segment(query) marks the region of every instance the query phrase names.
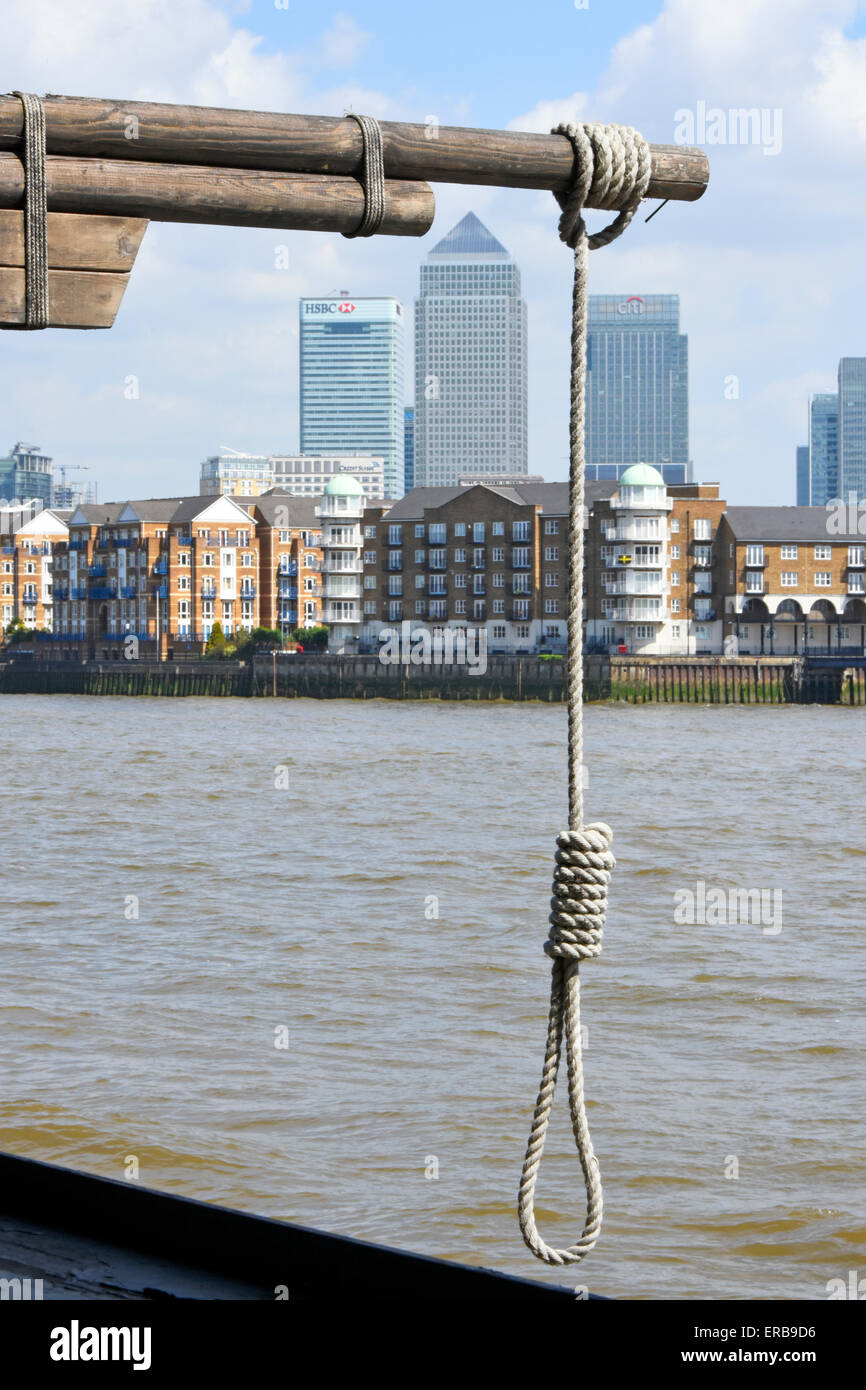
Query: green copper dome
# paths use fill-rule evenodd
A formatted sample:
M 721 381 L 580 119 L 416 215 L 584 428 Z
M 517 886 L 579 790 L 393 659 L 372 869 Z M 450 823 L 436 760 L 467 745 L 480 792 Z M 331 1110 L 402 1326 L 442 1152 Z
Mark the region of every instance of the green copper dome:
M 619 487 L 625 487 L 640 486 L 665 487 L 664 477 L 653 467 L 642 462 L 631 466 L 623 473 L 619 481 Z
M 360 482 L 352 475 L 340 474 L 331 478 L 324 489 L 324 493 L 329 496 L 342 495 L 358 496 L 363 495 L 364 489 Z

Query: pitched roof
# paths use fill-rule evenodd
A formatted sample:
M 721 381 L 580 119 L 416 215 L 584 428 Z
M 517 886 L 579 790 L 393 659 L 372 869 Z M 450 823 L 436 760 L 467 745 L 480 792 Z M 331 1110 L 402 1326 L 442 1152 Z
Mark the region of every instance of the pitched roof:
M 473 212 L 468 212 L 432 249 L 429 254 L 433 256 L 450 255 L 488 255 L 509 256 L 507 250 L 493 235 Z
M 543 514 L 567 515 L 569 508 L 569 483 L 563 482 L 517 484 L 507 487 L 484 484 L 476 484 L 414 488 L 386 511 L 388 521 L 420 519 L 425 510 L 434 510 L 474 489 L 483 488 L 495 497 L 504 498 L 520 506 L 531 505 L 540 507 Z M 586 502 L 590 507 L 597 501 L 610 497 L 618 486 L 615 481 L 587 482 L 585 490 Z
M 847 509 L 840 506 L 837 520 L 836 513 L 822 506 L 743 506 L 726 508 L 725 517 L 737 539 L 772 542 L 801 542 L 828 543 L 834 540 L 864 542 L 864 536 L 856 530 L 856 517 L 848 518 Z M 849 519 L 855 521 L 855 529 L 848 530 Z
M 315 496 L 300 496 L 275 489 L 271 489 L 253 499 L 256 511 L 263 521 L 273 526 L 277 521 L 290 529 L 317 529 L 321 527 L 321 521 L 315 510 L 321 499 Z

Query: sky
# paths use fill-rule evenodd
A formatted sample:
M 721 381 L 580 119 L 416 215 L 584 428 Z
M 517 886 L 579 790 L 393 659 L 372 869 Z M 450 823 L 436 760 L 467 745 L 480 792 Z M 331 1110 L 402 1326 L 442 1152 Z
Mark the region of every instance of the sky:
M 690 348 L 691 451 L 697 480 L 718 482 L 732 504 L 793 504 L 796 445 L 805 442 L 809 393 L 834 389 L 839 357 L 866 355 L 864 228 L 866 224 L 866 0 L 535 0 L 439 0 L 433 5 L 362 0 L 337 6 L 322 0 L 85 0 L 0 0 L 2 88 L 341 116 L 348 107 L 385 119 L 545 131 L 562 119 L 616 121 L 635 126 L 653 143 L 703 142 L 710 158 L 711 185 L 699 203 L 670 203 L 648 224 L 641 213 L 623 238 L 592 255 L 590 290 L 601 293 L 677 293 Z M 102 500 L 197 492 L 200 461 L 226 447 L 258 454 L 298 449 L 298 298 L 346 288 L 353 295 L 396 294 L 411 312 L 423 255 L 469 209 L 476 212 L 517 259 L 529 312 L 529 470 L 553 480 L 567 476 L 570 253 L 556 238 L 556 201 L 545 192 L 437 185 L 435 225 L 425 237 L 346 240 L 338 235 L 150 223 L 114 328 L 106 332 L 5 333 L 0 340 L 0 452 L 19 439 L 38 444 L 60 464 L 89 469 Z M 729 111 L 756 107 L 764 124 L 743 141 Z M 413 399 L 411 337 L 407 343 L 407 404 Z M 589 214 L 591 230 L 606 215 Z

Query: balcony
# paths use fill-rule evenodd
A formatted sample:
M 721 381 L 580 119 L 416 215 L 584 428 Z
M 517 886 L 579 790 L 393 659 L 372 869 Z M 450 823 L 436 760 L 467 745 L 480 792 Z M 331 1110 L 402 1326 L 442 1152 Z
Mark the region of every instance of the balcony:
M 250 600 L 255 598 L 257 594 L 257 587 L 255 584 L 247 583 L 241 586 L 239 593 L 240 598 Z
M 361 599 L 361 587 L 357 581 L 353 581 L 348 584 L 335 585 L 333 577 L 329 577 L 326 581 L 325 592 L 325 600 L 338 600 L 342 599 L 353 600 Z
M 745 593 L 747 597 L 760 596 L 767 592 L 766 585 L 762 582 L 758 585 L 750 584 L 746 586 Z
M 707 570 L 712 568 L 714 562 L 712 557 L 706 558 L 694 556 L 693 559 L 693 568 L 699 570 Z
M 157 585 L 152 592 L 152 596 L 161 600 L 167 599 L 168 593 L 167 585 Z
M 71 589 L 71 598 L 74 600 L 85 600 L 88 596 L 88 591 L 86 587 L 78 586 L 73 586 Z
M 107 566 L 100 564 L 91 564 L 88 569 L 88 572 L 91 577 L 106 577 L 107 573 Z
M 651 624 L 665 622 L 669 616 L 669 611 L 667 607 L 661 604 L 647 612 L 646 604 L 635 598 L 626 598 L 603 603 L 604 616 L 610 620 Z
M 862 582 L 857 583 L 849 579 L 847 590 L 848 596 L 861 597 L 866 597 L 866 588 Z
M 115 588 L 107 585 L 97 585 L 90 588 L 88 598 L 95 600 L 115 600 L 117 597 L 117 592 Z
M 281 599 L 296 599 L 298 594 L 298 590 L 296 585 L 288 585 L 280 584 L 278 588 L 278 597 Z M 317 592 L 321 592 L 320 588 Z
M 623 550 L 613 556 L 607 556 L 605 560 L 606 569 L 617 569 L 626 567 L 662 570 L 665 562 L 661 547 L 652 546 Z
M 2 548 L 2 553 L 5 555 L 10 555 L 14 556 L 16 552 L 16 547 L 13 545 L 3 545 Z
M 86 540 L 78 539 L 70 539 L 68 542 L 68 550 L 86 550 L 88 542 Z
M 21 600 L 24 605 L 31 606 L 37 605 L 38 601 L 38 596 L 33 593 L 24 593 Z
M 179 535 L 174 538 L 178 546 L 192 546 L 192 539 L 191 535 Z
M 747 557 L 745 562 L 747 569 L 760 569 L 765 568 L 768 563 L 766 557 L 762 554 L 760 559 L 749 558 L 747 553 Z
M 617 573 L 611 576 L 604 574 L 603 585 L 606 594 L 611 596 L 622 595 L 630 595 L 634 596 L 647 595 L 661 596 L 669 591 L 670 585 L 663 577 L 661 572 L 654 574 L 650 571 L 641 570 L 634 572 L 628 571 L 624 573 Z
M 849 556 L 846 567 L 849 570 L 861 570 L 866 568 L 866 555 L 860 557 L 860 558 L 852 560 L 849 553 Z
M 96 548 L 99 550 L 107 550 L 110 543 L 108 539 L 100 539 L 97 541 Z
M 120 597 L 124 599 L 134 599 L 137 595 L 137 587 L 134 585 L 121 586 L 119 591 Z
M 332 554 L 323 568 L 322 573 L 326 575 L 343 573 L 350 574 L 359 574 L 363 572 L 363 565 L 360 557 L 351 556 L 347 564 L 343 559 L 338 563 Z M 402 564 L 398 567 L 402 571 Z
M 215 600 L 217 596 L 217 590 L 215 586 L 203 584 L 200 591 L 200 595 L 203 600 Z
M 285 576 L 292 577 L 297 575 L 298 571 L 298 567 L 296 559 L 287 562 L 283 561 L 280 564 L 277 571 L 278 576 Z
M 136 539 L 130 538 L 118 538 L 113 542 L 116 549 L 126 549 L 133 548 L 137 543 Z
M 152 570 L 153 575 L 158 576 L 166 576 L 168 573 L 168 561 L 164 558 L 160 558 L 154 564 Z

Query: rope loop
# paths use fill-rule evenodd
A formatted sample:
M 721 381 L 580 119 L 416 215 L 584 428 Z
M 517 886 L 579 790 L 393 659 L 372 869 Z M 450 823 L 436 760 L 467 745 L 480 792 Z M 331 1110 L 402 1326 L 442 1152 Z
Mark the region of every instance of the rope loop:
M 617 239 L 631 222 L 648 187 L 651 173 L 651 152 L 647 141 L 631 127 L 593 123 L 559 123 L 550 133 L 565 135 L 571 142 L 575 153 L 576 173 L 571 188 L 555 195 L 562 211 L 559 223 L 559 236 L 572 250 L 587 233 L 582 210 L 590 198 L 594 206 L 606 209 L 619 209 L 618 217 L 606 227 L 587 237 L 589 248 L 595 250 Z
M 15 91 L 23 106 L 23 161 L 25 181 L 24 206 L 25 279 L 25 328 L 30 331 L 49 327 L 47 251 L 46 131 L 44 106 L 41 98 L 34 94 Z
M 362 180 L 365 196 L 365 208 L 363 217 L 358 227 L 352 232 L 341 234 L 348 239 L 373 236 L 380 228 L 385 215 L 386 202 L 383 146 L 381 129 L 377 120 L 371 116 L 349 112 L 348 115 L 359 124 L 362 137 Z
M 580 1261 L 594 1247 L 601 1229 L 603 1196 L 599 1165 L 594 1153 L 585 1110 L 580 1015 L 579 962 L 599 957 L 607 905 L 607 888 L 614 865 L 611 828 L 601 822 L 583 826 L 583 654 L 585 426 L 589 251 L 609 244 L 621 235 L 633 218 L 650 182 L 651 158 L 648 143 L 631 127 L 585 123 L 562 123 L 552 130 L 570 139 L 575 155 L 575 176 L 569 189 L 555 195 L 560 207 L 559 236 L 574 252 L 571 347 L 569 522 L 568 527 L 567 673 L 569 829 L 558 836 L 548 935 L 544 950 L 552 960 L 550 1004 L 545 1059 L 519 1187 L 518 1216 L 524 1241 L 536 1257 L 552 1266 Z M 580 1238 L 564 1250 L 548 1245 L 537 1232 L 534 1209 L 535 1189 L 545 1142 L 564 1042 L 566 1051 L 571 1124 L 586 1189 L 586 1218 Z M 588 201 L 599 208 L 619 210 L 616 218 L 598 233 L 588 235 L 582 211 Z

